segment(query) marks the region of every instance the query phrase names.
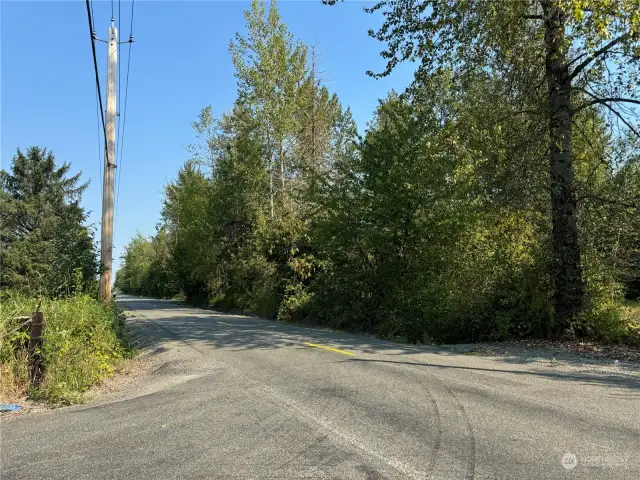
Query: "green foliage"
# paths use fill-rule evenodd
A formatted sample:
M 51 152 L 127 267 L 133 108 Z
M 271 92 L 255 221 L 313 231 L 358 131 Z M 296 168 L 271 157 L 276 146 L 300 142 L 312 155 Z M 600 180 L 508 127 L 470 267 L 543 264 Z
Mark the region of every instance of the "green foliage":
M 640 324 L 637 318 L 631 318 L 630 313 L 620 306 L 618 302 L 609 301 L 600 303 L 593 308 L 579 316 L 575 319 L 572 325 L 573 332 L 583 337 L 592 338 L 603 342 L 612 343 L 617 343 L 622 342 L 631 344 L 640 345 Z
M 28 387 L 28 371 L 25 347 L 28 342 L 28 334 L 20 330 L 15 318 L 30 315 L 39 305 L 45 319 L 43 342 L 41 350 L 45 375 L 39 388 L 32 387 L 29 393 L 32 397 L 65 404 L 81 401 L 83 393 L 91 386 L 112 375 L 120 360 L 130 352 L 124 325 L 114 305 L 108 306 L 86 295 L 79 293 L 63 299 L 46 299 L 39 300 L 6 291 L 0 296 L 0 361 L 3 385 L 17 384 L 18 389 Z
M 71 293 L 79 289 L 83 291 L 95 291 L 98 268 L 92 231 L 85 225 L 86 215 L 80 204 L 81 196 L 87 185 L 78 185 L 80 173 L 68 178 L 70 165 L 65 163 L 57 169 L 53 153 L 36 147 L 30 147 L 24 155 L 19 149 L 12 162 L 11 172 L 0 171 L 0 239 L 2 246 L 0 253 L 1 272 L 0 287 L 14 289 L 29 293 L 60 296 Z
M 636 0 L 612 2 L 608 0 L 545 0 L 497 2 L 481 0 L 460 1 L 430 0 L 409 3 L 382 0 L 366 10 L 383 13 L 384 21 L 378 31 L 370 30 L 369 34 L 387 45 L 382 55 L 388 62 L 382 73 L 368 73 L 375 77 L 388 76 L 401 61 L 418 62 L 416 86 L 449 68 L 460 81 L 478 74 L 494 77 L 502 88 L 503 95 L 495 95 L 488 111 L 499 112 L 502 119 L 497 125 L 520 123 L 520 117 L 527 116 L 537 123 L 533 139 L 543 138 L 547 142 L 546 150 L 532 151 L 524 165 L 535 159 L 548 158 L 548 175 L 543 183 L 549 192 L 551 246 L 552 250 L 548 267 L 554 286 L 555 328 L 559 331 L 567 329 L 573 316 L 585 310 L 585 285 L 589 272 L 583 273 L 585 267 L 590 268 L 582 259 L 579 193 L 581 186 L 576 182 L 581 166 L 591 162 L 576 151 L 578 133 L 583 135 L 582 142 L 591 146 L 590 160 L 613 168 L 612 156 L 598 157 L 605 125 L 612 134 L 640 136 L 634 121 L 638 116 L 633 106 L 640 104 L 637 87 L 640 63 L 640 3 Z M 585 122 L 584 113 L 599 120 L 608 115 L 612 123 L 600 122 L 595 133 Z M 523 177 L 530 181 L 542 179 L 538 174 Z M 616 131 L 607 127 L 614 123 L 623 127 Z M 594 145 L 589 141 L 594 133 Z
M 637 142 L 631 137 L 612 134 L 602 110 L 577 96 L 573 121 L 579 131 L 573 142 L 576 212 L 586 296 L 584 312 L 570 323 L 559 321 L 553 298 L 556 291 L 553 211 L 549 201 L 550 179 L 547 104 L 538 91 L 540 36 L 519 19 L 525 4 L 519 1 L 497 10 L 493 2 L 425 2 L 439 8 L 425 23 L 449 33 L 435 39 L 450 49 L 438 51 L 420 31 L 393 30 L 415 25 L 402 15 L 388 22 L 394 55 L 442 55 L 439 69 L 424 63 L 410 89 L 401 95 L 392 92 L 380 105 L 362 138 L 349 112 L 318 78 L 315 51 L 308 60 L 306 47 L 294 41 L 281 21 L 275 5 L 254 1 L 247 15 L 247 36 L 238 35 L 231 49 L 238 80 L 238 98 L 231 112 L 216 118 L 207 106 L 193 125 L 200 143 L 191 147 L 193 155 L 166 189 L 162 220 L 153 239 L 134 238 L 128 246 L 116 282 L 124 291 L 149 295 L 176 295 L 228 309 L 242 309 L 285 321 L 319 324 L 343 330 L 369 331 L 383 337 L 421 343 L 510 339 L 538 336 L 582 336 L 607 341 L 631 341 L 633 328 L 617 306 L 623 293 L 637 281 L 640 221 L 635 205 L 640 197 Z M 438 24 L 434 19 L 464 11 L 478 21 L 472 25 Z M 532 41 L 510 49 L 507 29 Z M 495 53 L 483 64 L 478 37 Z M 407 13 L 393 2 L 392 16 Z

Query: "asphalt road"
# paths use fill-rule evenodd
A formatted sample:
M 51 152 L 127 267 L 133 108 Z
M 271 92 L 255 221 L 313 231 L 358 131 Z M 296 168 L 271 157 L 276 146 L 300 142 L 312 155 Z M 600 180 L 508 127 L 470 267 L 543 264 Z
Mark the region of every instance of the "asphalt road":
M 118 392 L 92 403 L 1 421 L 1 479 L 91 478 L 354 479 L 640 479 L 640 384 L 637 379 L 510 359 L 495 360 L 434 349 L 406 347 L 359 336 L 303 328 L 260 319 L 181 307 L 169 302 L 125 297 L 118 301 L 133 314 L 132 324 L 147 339 L 155 371 Z

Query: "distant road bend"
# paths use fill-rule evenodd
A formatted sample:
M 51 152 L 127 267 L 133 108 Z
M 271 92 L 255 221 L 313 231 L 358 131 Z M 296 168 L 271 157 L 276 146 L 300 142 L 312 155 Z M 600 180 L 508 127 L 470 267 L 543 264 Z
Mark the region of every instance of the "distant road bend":
M 123 296 L 117 300 L 130 313 L 132 325 L 149 343 L 152 373 L 92 403 L 3 421 L 1 428 L 1 480 L 105 478 L 166 479 L 172 478 L 269 479 L 615 479 L 640 479 L 640 383 L 637 376 L 608 375 L 599 368 L 576 367 L 456 354 L 444 349 L 403 346 L 364 337 L 293 326 L 255 318 L 182 307 L 171 302 Z

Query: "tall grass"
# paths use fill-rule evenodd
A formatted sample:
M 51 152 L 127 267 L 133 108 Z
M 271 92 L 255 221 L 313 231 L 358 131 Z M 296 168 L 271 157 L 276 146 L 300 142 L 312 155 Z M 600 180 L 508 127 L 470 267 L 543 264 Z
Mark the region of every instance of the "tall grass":
M 29 385 L 26 345 L 28 341 L 28 334 L 19 328 L 17 317 L 30 315 L 38 307 L 38 299 L 10 292 L 2 292 L 0 296 L 0 378 L 2 385 L 0 396 L 3 400 L 11 400 L 26 394 L 33 398 L 66 404 L 82 401 L 82 394 L 91 386 L 112 375 L 118 364 L 130 351 L 124 324 L 115 306 L 108 306 L 84 294 L 78 294 L 62 299 L 43 299 L 40 308 L 45 317 L 43 340 L 41 351 L 45 376 L 38 387 Z

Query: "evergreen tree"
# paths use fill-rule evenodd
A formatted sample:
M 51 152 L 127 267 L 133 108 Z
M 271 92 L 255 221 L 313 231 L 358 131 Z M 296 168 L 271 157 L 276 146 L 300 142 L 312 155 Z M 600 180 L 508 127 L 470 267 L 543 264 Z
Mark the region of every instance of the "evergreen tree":
M 79 289 L 86 290 L 94 288 L 98 269 L 92 231 L 85 225 L 86 214 L 80 204 L 82 194 L 88 184 L 79 184 L 80 174 L 68 176 L 71 166 L 66 163 L 57 168 L 52 152 L 36 147 L 29 147 L 25 154 L 19 150 L 13 159 L 10 172 L 0 171 L 0 222 L 2 275 L 0 281 L 3 288 L 10 288 L 50 295 L 62 295 Z

